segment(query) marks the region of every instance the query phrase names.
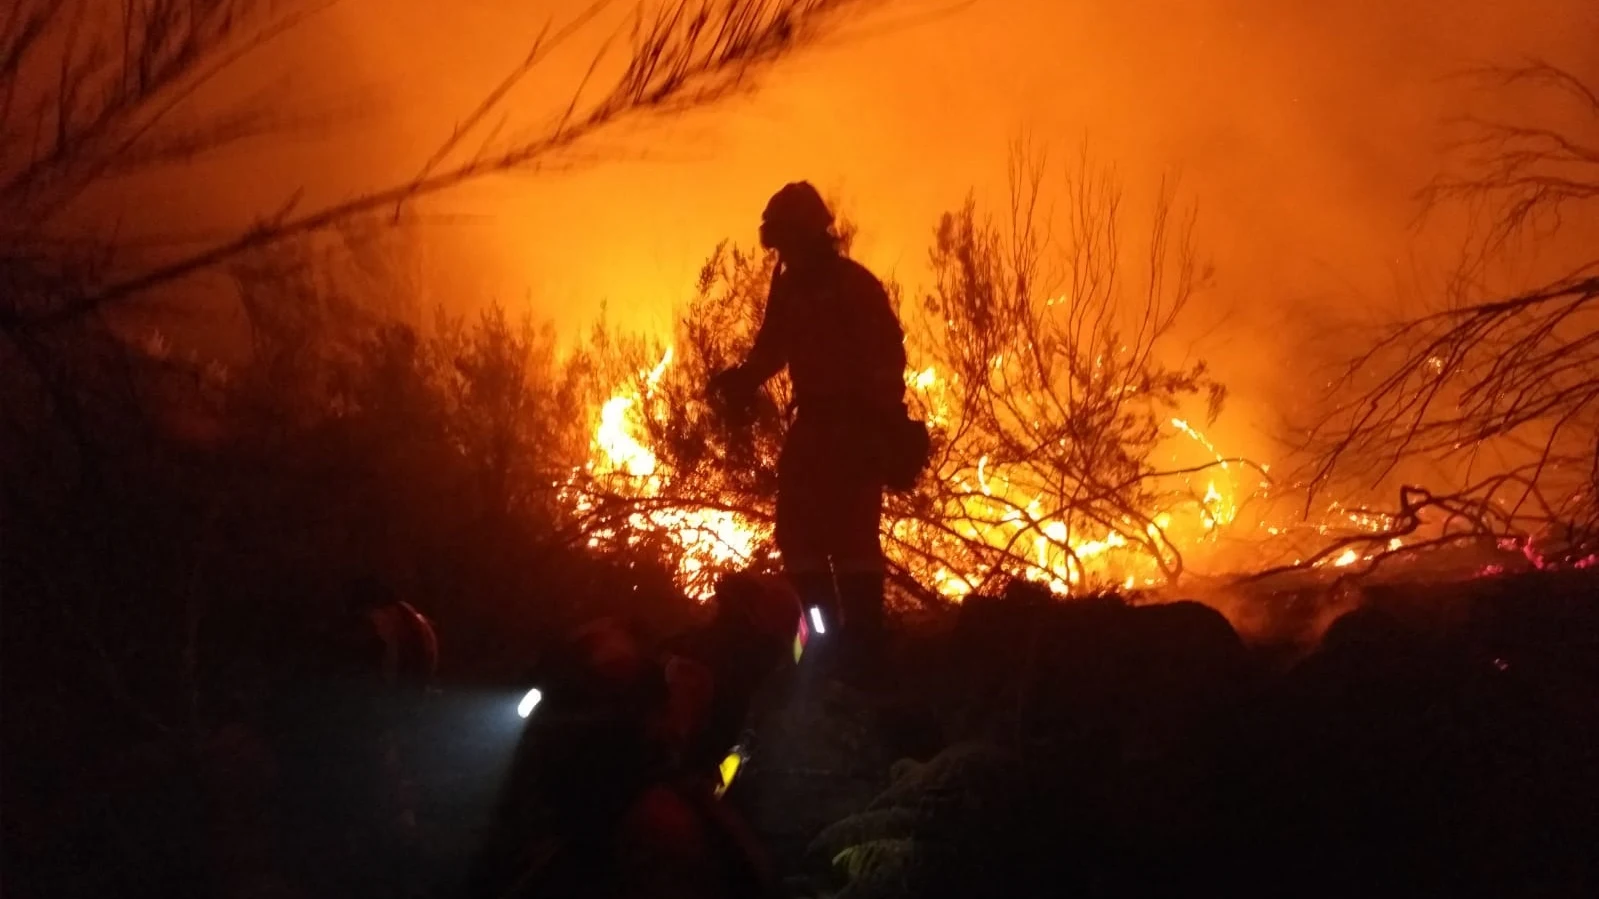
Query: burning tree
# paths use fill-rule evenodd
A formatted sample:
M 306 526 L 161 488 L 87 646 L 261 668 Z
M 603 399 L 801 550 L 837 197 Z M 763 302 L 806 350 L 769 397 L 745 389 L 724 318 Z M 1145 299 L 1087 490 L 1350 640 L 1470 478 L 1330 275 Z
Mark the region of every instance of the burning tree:
M 1183 573 L 1184 550 L 1231 522 L 1246 495 L 1265 483 L 1251 462 L 1221 457 L 1183 416 L 1186 403 L 1199 401 L 1213 420 L 1226 394 L 1201 362 L 1172 367 L 1163 354 L 1182 310 L 1211 276 L 1192 250 L 1192 213 L 1178 215 L 1170 186 L 1161 184 L 1136 275 L 1123 241 L 1125 217 L 1118 180 L 1083 157 L 1066 179 L 1067 230 L 1058 250 L 1045 235 L 1043 160 L 1018 149 L 1012 167 L 1007 224 L 994 224 L 972 200 L 939 220 L 930 257 L 934 285 L 905 316 L 913 364 L 906 374 L 910 396 L 936 430 L 934 470 L 914 492 L 890 496 L 884 540 L 900 583 L 925 597 L 958 597 L 999 577 L 1025 577 L 1048 583 L 1059 592 L 1173 581 Z M 601 543 L 626 522 L 634 541 L 651 532 L 673 541 L 687 579 L 719 564 L 767 564 L 773 558 L 768 538 L 777 451 L 788 415 L 788 383 L 779 377 L 763 393 L 751 421 L 729 423 L 700 398 L 708 376 L 735 362 L 752 340 L 771 275 L 771 259 L 724 245 L 713 252 L 668 352 L 640 341 L 613 355 L 636 373 L 605 406 L 591 464 L 573 490 L 574 506 L 601 526 Z M 1161 465 L 1154 460 L 1174 439 L 1201 449 L 1192 464 Z
M 1507 294 L 1487 285 L 1488 264 L 1524 239 L 1540 239 L 1573 227 L 1591 235 L 1593 204 L 1599 192 L 1599 95 L 1576 76 L 1543 62 L 1479 73 L 1502 88 L 1531 88 L 1576 109 L 1579 124 L 1567 132 L 1535 124 L 1469 119 L 1466 173 L 1440 175 L 1423 194 L 1428 206 L 1459 202 L 1488 222 L 1450 283 L 1441 309 L 1390 325 L 1370 348 L 1351 359 L 1333 384 L 1342 397 L 1333 414 L 1309 430 L 1309 445 L 1317 457 L 1311 484 L 1318 489 L 1358 471 L 1370 486 L 1417 459 L 1458 468 L 1464 487 L 1450 494 L 1406 488 L 1407 505 L 1397 518 L 1413 529 L 1422 525 L 1420 511 L 1433 508 L 1438 541 L 1494 539 L 1524 551 L 1535 564 L 1544 565 L 1546 553 L 1581 561 L 1590 558 L 1599 530 L 1599 302 L 1599 258 L 1586 258 L 1552 279 Z

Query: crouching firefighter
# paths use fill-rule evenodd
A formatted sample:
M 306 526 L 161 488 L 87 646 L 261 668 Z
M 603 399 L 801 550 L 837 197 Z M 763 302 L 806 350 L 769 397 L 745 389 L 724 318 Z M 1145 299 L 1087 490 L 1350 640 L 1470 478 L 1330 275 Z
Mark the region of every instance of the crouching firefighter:
M 768 899 L 777 887 L 763 852 L 736 814 L 717 799 L 713 785 L 682 765 L 683 750 L 706 721 L 706 672 L 676 672 L 646 652 L 622 622 L 607 618 L 585 627 L 545 655 L 530 673 L 534 682 L 518 709 L 526 724 L 490 836 L 467 893 L 478 898 L 668 899 Z M 681 659 L 673 669 L 694 664 Z
M 690 691 L 699 668 L 705 681 L 704 723 L 692 731 L 682 757 L 685 768 L 709 776 L 719 792 L 725 791 L 742 765 L 755 750 L 753 724 L 780 702 L 781 677 L 798 653 L 796 622 L 802 608 L 793 588 L 781 578 L 740 572 L 721 577 L 710 603 L 711 618 L 701 625 L 666 641 L 668 672 L 686 674 L 681 679 Z
M 769 200 L 760 228 L 762 246 L 776 253 L 777 263 L 764 315 L 753 346 L 743 363 L 714 377 L 710 396 L 730 409 L 746 406 L 762 384 L 787 367 L 796 414 L 779 456 L 775 537 L 785 568 L 818 632 L 825 632 L 832 666 L 847 681 L 869 674 L 885 643 L 883 554 L 879 535 L 884 488 L 910 486 L 926 461 L 926 427 L 909 419 L 904 401 L 906 357 L 903 331 L 885 287 L 870 271 L 843 254 L 831 211 L 811 184 L 800 182 L 787 185 Z

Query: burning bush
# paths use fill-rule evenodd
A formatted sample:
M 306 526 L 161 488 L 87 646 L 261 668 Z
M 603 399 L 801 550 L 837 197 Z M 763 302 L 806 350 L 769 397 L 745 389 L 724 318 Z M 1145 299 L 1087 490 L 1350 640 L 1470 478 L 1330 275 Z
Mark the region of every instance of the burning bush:
M 1173 580 L 1183 570 L 1180 544 L 1232 519 L 1237 499 L 1229 460 L 1209 456 L 1192 468 L 1174 472 L 1157 464 L 1156 453 L 1172 436 L 1202 438 L 1179 416 L 1186 401 L 1201 398 L 1212 421 L 1226 393 L 1200 362 L 1181 369 L 1166 365 L 1163 345 L 1190 298 L 1207 284 L 1210 271 L 1198 263 L 1190 241 L 1192 217 L 1173 222 L 1173 195 L 1163 184 L 1153 208 L 1145 258 L 1132 264 L 1118 239 L 1126 226 L 1115 176 L 1082 160 L 1063 185 L 1068 225 L 1058 254 L 1047 251 L 1039 215 L 1043 169 L 1019 152 L 1012 167 L 1008 227 L 995 226 L 972 202 L 940 219 L 931 256 L 935 284 L 923 301 L 914 344 L 924 368 L 910 382 L 941 434 L 937 475 L 918 495 L 897 506 L 892 536 L 898 552 L 931 568 L 932 581 L 944 592 L 981 588 L 992 575 L 1025 575 L 1065 593 L 1077 587 Z M 1224 496 L 1208 473 L 1222 474 Z
M 771 530 L 778 450 L 788 419 L 788 381 L 782 374 L 762 388 L 750 419 L 735 427 L 703 401 L 704 386 L 712 375 L 735 363 L 753 340 L 775 260 L 723 243 L 703 265 L 696 292 L 681 317 L 671 348 L 663 349 L 657 341 L 619 339 L 597 328 L 589 350 L 604 378 L 594 399 L 599 411 L 588 463 L 570 479 L 566 496 L 593 548 L 647 548 L 675 561 L 681 585 L 695 596 L 708 596 L 716 573 L 730 568 L 761 567 L 773 557 Z

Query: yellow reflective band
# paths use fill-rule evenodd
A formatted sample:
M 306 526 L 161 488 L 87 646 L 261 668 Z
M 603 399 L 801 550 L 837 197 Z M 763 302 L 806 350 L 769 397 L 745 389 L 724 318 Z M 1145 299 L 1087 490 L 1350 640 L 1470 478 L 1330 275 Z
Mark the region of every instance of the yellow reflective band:
M 719 766 L 722 782 L 715 792 L 718 797 L 724 794 L 730 786 L 737 774 L 742 760 L 740 754 L 736 751 L 727 755 L 722 761 Z

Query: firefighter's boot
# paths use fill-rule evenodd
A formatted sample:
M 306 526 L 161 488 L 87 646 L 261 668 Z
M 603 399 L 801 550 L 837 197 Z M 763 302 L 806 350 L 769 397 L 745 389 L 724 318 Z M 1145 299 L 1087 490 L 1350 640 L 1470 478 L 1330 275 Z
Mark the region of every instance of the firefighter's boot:
M 839 674 L 847 682 L 859 687 L 866 687 L 876 683 L 882 676 L 887 639 L 885 616 L 884 576 L 881 572 L 841 574 L 839 578 L 838 589 L 844 622 L 839 641 Z

